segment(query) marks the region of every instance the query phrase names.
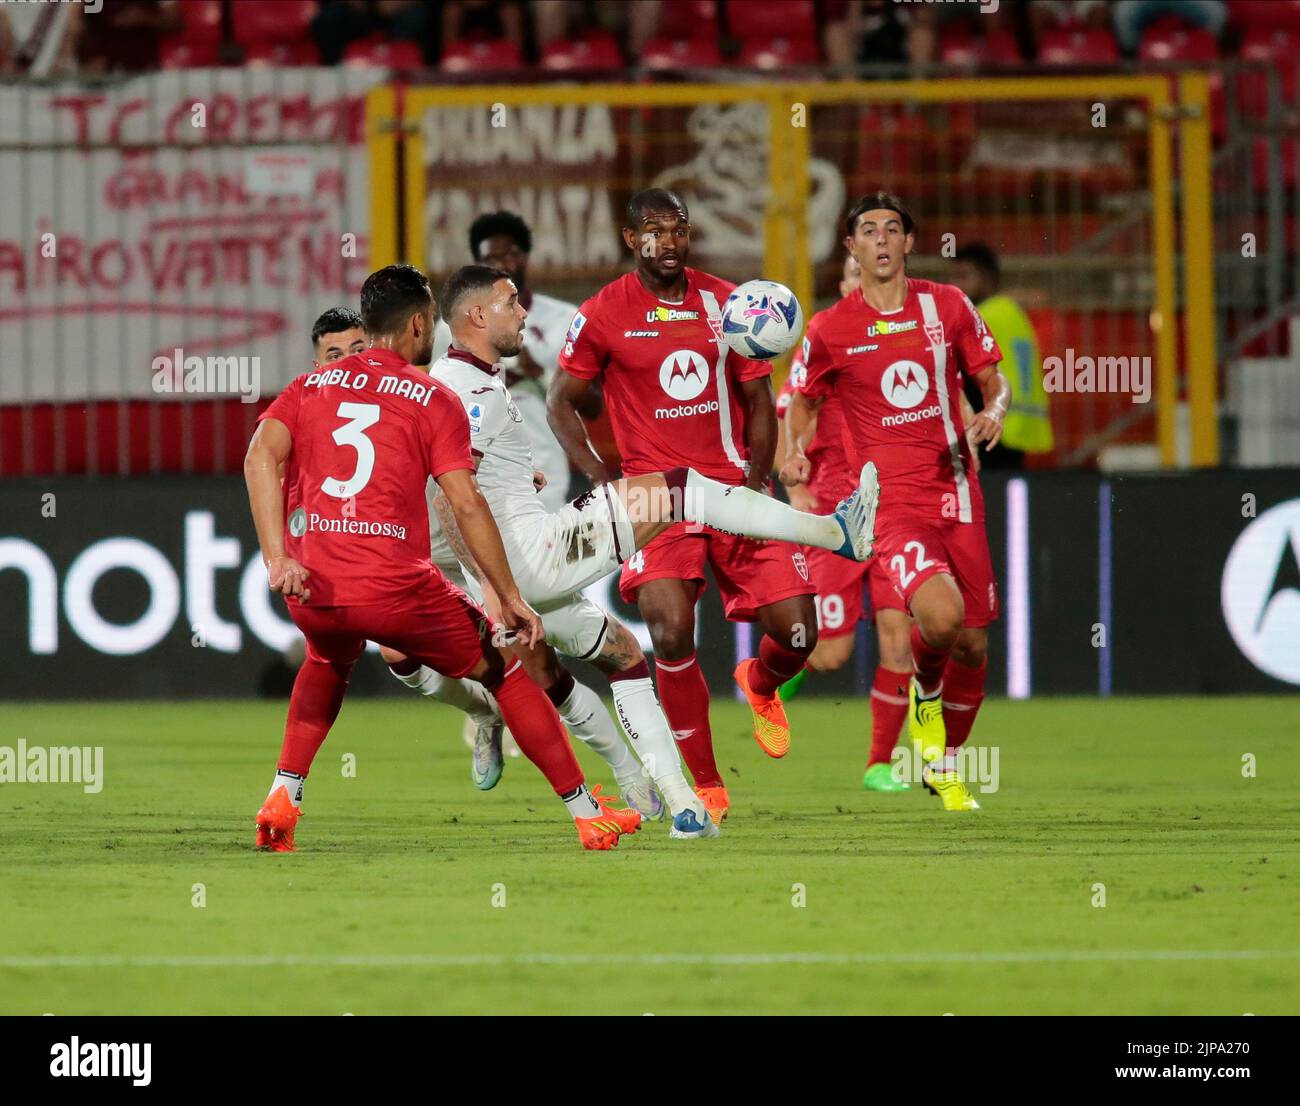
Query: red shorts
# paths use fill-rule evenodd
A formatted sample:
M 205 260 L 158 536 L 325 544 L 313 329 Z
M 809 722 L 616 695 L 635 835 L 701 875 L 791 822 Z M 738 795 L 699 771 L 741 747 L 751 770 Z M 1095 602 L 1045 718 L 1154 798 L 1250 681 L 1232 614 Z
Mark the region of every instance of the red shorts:
M 815 594 L 807 558 L 801 547 L 786 542 L 760 541 L 678 523 L 651 541 L 624 564 L 620 577 L 620 593 L 625 602 L 634 603 L 641 584 L 660 579 L 694 580 L 697 584 L 697 599 L 704 589 L 704 569 L 706 561 L 711 565 L 723 599 L 726 618 L 733 621 L 754 621 L 760 608 L 791 597 Z
M 296 602 L 287 604 L 292 618 L 306 638 L 308 658 L 351 665 L 361 654 L 368 639 L 395 649 L 448 677 L 461 678 L 473 670 L 484 655 L 484 642 L 490 638 L 486 616 L 480 607 L 437 571 L 425 583 L 381 604 L 353 606 L 317 607 Z
M 863 616 L 863 587 L 869 588 L 870 605 L 873 611 L 889 609 L 905 612 L 907 608 L 877 556 L 865 562 L 855 562 L 824 549 L 814 547 L 806 550 L 816 590 L 819 639 L 830 639 L 854 633 L 858 622 Z
M 998 600 L 984 524 L 941 520 L 934 521 L 905 517 L 877 517 L 874 561 L 878 561 L 910 611 L 913 594 L 926 580 L 940 573 L 951 574 L 960 589 L 965 608 L 963 626 L 984 627 L 999 616 Z

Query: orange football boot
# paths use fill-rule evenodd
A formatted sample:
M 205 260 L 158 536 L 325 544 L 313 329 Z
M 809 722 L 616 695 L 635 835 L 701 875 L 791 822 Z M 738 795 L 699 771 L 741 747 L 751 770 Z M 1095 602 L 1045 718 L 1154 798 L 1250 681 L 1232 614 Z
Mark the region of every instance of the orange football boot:
M 788 720 L 778 693 L 762 695 L 752 690 L 749 685 L 749 677 L 753 666 L 758 663 L 756 659 L 751 658 L 741 662 L 736 668 L 733 675 L 749 704 L 753 714 L 755 739 L 766 754 L 774 759 L 784 757 L 789 750 L 790 732 Z
M 642 819 L 640 812 L 629 808 L 617 808 L 612 805 L 618 796 L 601 796 L 601 784 L 590 791 L 600 810 L 600 814 L 589 818 L 579 818 L 575 820 L 583 847 L 588 850 L 603 851 L 615 848 L 621 835 L 634 833 L 639 830 Z
M 264 802 L 256 817 L 256 848 L 279 852 L 294 852 L 294 832 L 297 821 L 302 814 L 301 809 L 294 806 L 288 794 L 287 787 L 282 784 L 274 789 Z
M 729 797 L 725 786 L 719 785 L 712 787 L 697 787 L 695 790 L 714 824 L 718 826 L 727 819 L 729 811 Z

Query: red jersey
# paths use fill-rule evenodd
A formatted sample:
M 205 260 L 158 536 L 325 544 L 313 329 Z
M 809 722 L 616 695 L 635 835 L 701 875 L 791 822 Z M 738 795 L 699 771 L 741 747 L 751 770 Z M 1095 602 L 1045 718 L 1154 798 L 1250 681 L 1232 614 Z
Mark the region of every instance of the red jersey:
M 426 582 L 431 572 L 426 480 L 456 469 L 474 470 L 467 417 L 458 396 L 390 351 L 370 348 L 295 379 L 258 419 L 274 418 L 286 425 L 293 439 L 286 467 L 286 553 L 308 568 L 312 607 L 365 605 L 390 601 L 394 594 Z
M 805 451 L 812 467 L 808 487 L 817 502 L 818 509 L 825 513 L 833 511 L 837 504 L 857 487 L 859 469 L 852 466 L 844 438 L 847 431 L 842 415 L 838 398 L 831 394 L 818 411 L 817 429 L 813 439 Z M 777 417 L 783 417 L 795 392 L 802 389 L 806 376 L 805 352 L 809 343 L 807 338 L 792 358 L 790 373 L 777 398 Z M 820 311 L 809 320 L 808 331 L 809 336 L 822 315 Z
M 614 281 L 583 303 L 574 317 L 559 358 L 559 367 L 582 380 L 603 376 L 603 395 L 626 475 L 642 475 L 684 464 L 723 483 L 742 484 L 748 473 L 749 452 L 745 435 L 746 409 L 738 394 L 740 382 L 771 375 L 770 363 L 741 358 L 721 341 L 721 310 L 734 284 L 686 267 L 687 292 L 682 303 L 663 302 L 646 289 L 634 271 Z
M 983 522 L 983 496 L 973 468 L 960 407 L 963 374 L 969 376 L 1003 359 L 999 348 L 972 302 L 955 286 L 908 278 L 904 307 L 888 314 L 867 306 L 859 289 L 819 315 L 819 325 L 810 329 L 805 348 L 806 377 L 800 389 L 812 398 L 838 396 L 847 430 L 844 438 L 855 466 L 870 459 L 878 466 L 881 489 L 880 510 L 882 517 L 901 513 L 931 519 Z

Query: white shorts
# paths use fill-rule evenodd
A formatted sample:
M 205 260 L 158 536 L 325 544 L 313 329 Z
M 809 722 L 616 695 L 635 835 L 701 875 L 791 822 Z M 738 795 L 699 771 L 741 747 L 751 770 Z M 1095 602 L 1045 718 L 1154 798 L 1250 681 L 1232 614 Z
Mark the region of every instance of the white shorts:
M 635 551 L 632 523 L 620 498 L 606 485 L 601 485 L 552 513 L 539 518 L 539 524 L 522 529 L 508 528 L 503 536 L 510 565 L 523 597 L 541 612 L 551 601 L 573 596 L 592 583 L 617 570 Z
M 546 642 L 563 655 L 585 661 L 597 654 L 605 642 L 609 623 L 608 615 L 596 604 L 581 594 L 571 594 L 546 601 L 534 601 L 521 588 L 521 592 L 542 617 Z M 475 600 L 481 602 L 482 594 L 478 581 L 468 574 L 464 590 Z

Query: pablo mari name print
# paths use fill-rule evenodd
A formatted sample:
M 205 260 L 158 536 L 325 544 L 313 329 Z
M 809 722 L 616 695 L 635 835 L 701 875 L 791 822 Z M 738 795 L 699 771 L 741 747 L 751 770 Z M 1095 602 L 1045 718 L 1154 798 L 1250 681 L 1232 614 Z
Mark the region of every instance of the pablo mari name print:
M 377 388 L 380 395 L 386 394 L 408 399 L 427 407 L 434 390 L 432 385 L 426 385 L 405 376 L 386 374 L 380 378 Z M 362 391 L 370 385 L 367 373 L 355 373 L 351 370 L 333 369 L 310 374 L 304 382 L 304 387 L 319 387 L 334 386 Z

